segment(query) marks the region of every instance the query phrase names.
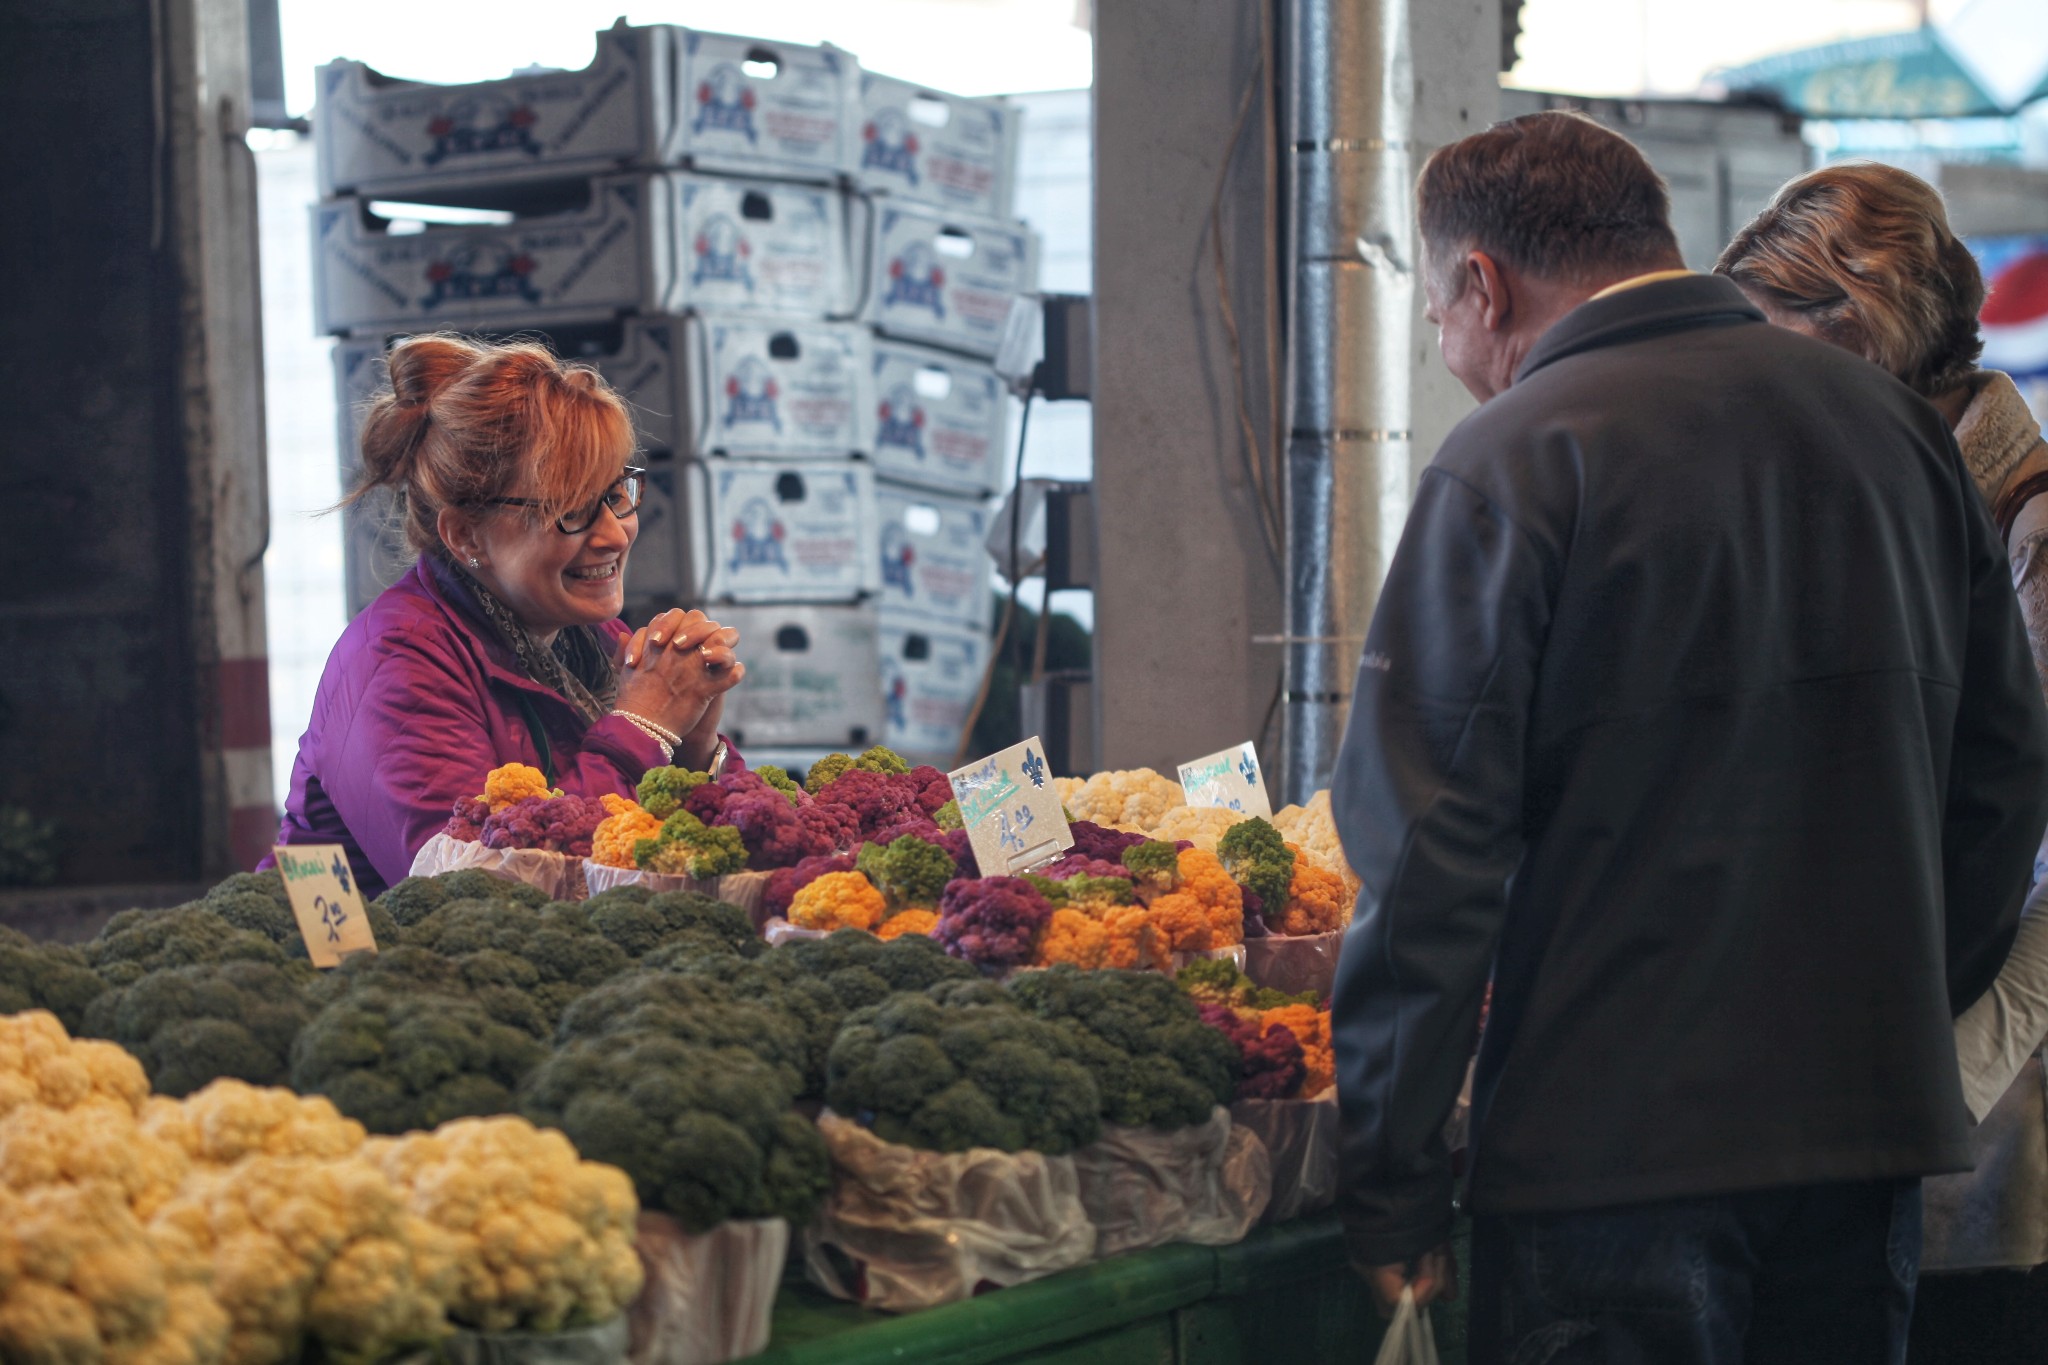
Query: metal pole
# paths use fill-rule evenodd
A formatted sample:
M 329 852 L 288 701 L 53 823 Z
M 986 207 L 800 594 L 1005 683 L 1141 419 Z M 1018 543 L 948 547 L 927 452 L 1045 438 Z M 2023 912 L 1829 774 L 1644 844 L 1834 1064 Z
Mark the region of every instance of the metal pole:
M 1302 803 L 1329 779 L 1348 710 L 1353 675 L 1390 550 L 1405 512 L 1411 444 L 1409 351 L 1415 264 L 1411 219 L 1413 79 L 1406 0 L 1288 0 L 1287 90 L 1291 252 L 1285 531 L 1287 637 L 1284 652 L 1282 788 L 1285 800 Z

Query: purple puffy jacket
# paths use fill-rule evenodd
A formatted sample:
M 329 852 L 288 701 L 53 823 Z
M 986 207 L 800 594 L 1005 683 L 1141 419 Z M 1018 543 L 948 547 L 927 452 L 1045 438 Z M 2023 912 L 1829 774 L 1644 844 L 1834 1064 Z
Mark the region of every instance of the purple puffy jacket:
M 524 698 L 546 731 L 555 782 L 565 793 L 593 797 L 609 792 L 631 797 L 644 771 L 664 763 L 658 744 L 629 722 L 613 715 L 589 726 L 564 697 L 526 677 L 509 647 L 451 597 L 441 570 L 424 559 L 350 623 L 330 654 L 296 760 L 278 843 L 337 843 L 345 847 L 366 899 L 408 874 L 417 850 L 446 825 L 455 801 L 479 793 L 488 770 L 512 762 L 544 766 L 520 699 Z M 630 634 L 623 620 L 599 627 L 613 644 Z

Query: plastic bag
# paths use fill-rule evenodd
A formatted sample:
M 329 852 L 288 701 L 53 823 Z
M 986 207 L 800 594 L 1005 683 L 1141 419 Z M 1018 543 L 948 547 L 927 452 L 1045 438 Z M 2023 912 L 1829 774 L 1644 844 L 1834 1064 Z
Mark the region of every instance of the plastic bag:
M 635 1245 L 646 1273 L 645 1287 L 629 1308 L 630 1342 L 627 1355 L 633 1365 L 716 1365 L 758 1353 L 768 1346 L 772 1311 L 789 1249 L 789 1225 L 781 1219 L 726 1222 L 704 1234 L 689 1234 L 669 1215 L 644 1211 L 639 1218 Z
M 472 867 L 536 887 L 554 900 L 579 901 L 586 897 L 584 870 L 585 860 L 539 849 L 493 849 L 475 841 L 456 840 L 444 832 L 431 837 L 416 855 L 409 874 L 424 877 Z
M 749 871 L 705 879 L 612 866 L 585 859 L 582 874 L 590 895 L 628 885 L 644 886 L 656 893 L 675 891 L 698 893 L 738 906 L 752 917 L 761 905 L 770 873 Z
M 1338 1181 L 1339 1118 L 1334 1089 L 1315 1099 L 1278 1100 L 1240 1099 L 1230 1107 L 1233 1123 L 1256 1134 L 1269 1152 L 1272 1195 L 1262 1221 L 1277 1224 L 1333 1205 Z
M 1246 940 L 1246 959 L 1243 970 L 1255 985 L 1293 994 L 1314 991 L 1318 1000 L 1327 1000 L 1332 993 L 1343 931 L 1294 936 L 1273 935 Z
M 1427 1310 L 1416 1306 L 1412 1287 L 1403 1288 L 1402 1295 L 1375 1359 L 1375 1365 L 1439 1365 L 1439 1357 L 1434 1340 L 1432 1323 Z
M 1006 1153 L 983 1147 L 960 1153 L 935 1153 L 887 1142 L 827 1109 L 817 1120 L 833 1156 L 836 1180 L 818 1219 L 804 1234 L 806 1268 L 813 1282 L 833 1295 L 891 1311 L 910 1311 L 965 1299 L 986 1287 L 1010 1287 L 1085 1263 L 1095 1252 L 1096 1234 L 1081 1201 L 1073 1158 L 1032 1152 Z
M 1240 943 L 1222 949 L 1173 953 L 1170 957 L 1171 970 L 1176 971 L 1193 962 L 1201 960 L 1227 960 L 1241 972 L 1245 969 L 1247 957 L 1245 946 Z
M 761 935 L 770 946 L 790 941 L 811 940 L 827 938 L 833 931 L 808 929 L 793 925 L 786 919 L 778 916 L 769 918 L 761 925 Z
M 484 1333 L 459 1330 L 440 1346 L 444 1359 L 452 1365 L 619 1365 L 627 1359 L 629 1332 L 626 1315 L 621 1314 L 599 1325 L 555 1333 Z
M 1082 1202 L 1097 1230 L 1097 1255 L 1103 1257 L 1177 1241 L 1212 1246 L 1239 1242 L 1264 1213 L 1271 1196 L 1271 1163 L 1265 1148 L 1253 1130 L 1233 1125 L 1229 1111 L 1219 1106 L 1205 1123 L 1177 1130 L 1105 1126 L 1100 1140 L 1074 1153 Z

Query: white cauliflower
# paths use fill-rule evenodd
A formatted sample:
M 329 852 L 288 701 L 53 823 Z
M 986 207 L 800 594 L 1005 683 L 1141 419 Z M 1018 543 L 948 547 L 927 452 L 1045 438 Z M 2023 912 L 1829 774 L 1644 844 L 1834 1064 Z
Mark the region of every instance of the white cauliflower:
M 101 1105 L 125 1109 L 130 1115 L 137 1113 L 150 1093 L 147 1078 L 139 1061 L 112 1042 L 72 1039 L 53 1013 L 37 1010 L 0 1017 L 0 1116 L 28 1103 L 59 1109 Z
M 1242 812 L 1219 807 L 1192 807 L 1183 806 L 1167 811 L 1151 836 L 1164 841 L 1189 841 L 1198 849 L 1214 854 L 1225 831 L 1246 819 Z
M 1186 805 L 1181 784 L 1148 768 L 1095 773 L 1070 791 L 1062 790 L 1062 801 L 1073 818 L 1124 831 L 1151 835 L 1169 811 Z
M 520 1117 L 457 1119 L 433 1131 L 373 1143 L 369 1154 L 404 1192 L 411 1210 L 452 1235 L 461 1278 L 449 1308 L 454 1319 L 482 1330 L 550 1332 L 608 1320 L 624 1310 L 642 1288 L 643 1270 L 633 1245 L 639 1207 L 631 1180 L 616 1167 L 583 1160 L 562 1132 L 538 1128 Z
M 182 1100 L 154 1097 L 145 1106 L 141 1122 L 145 1132 L 178 1146 L 193 1162 L 226 1166 L 249 1155 L 335 1157 L 351 1155 L 362 1147 L 366 1135 L 362 1124 L 344 1117 L 325 1096 L 299 1096 L 283 1088 L 254 1086 L 238 1080 L 224 1078 L 216 1080 Z
M 175 1193 L 189 1164 L 183 1150 L 144 1131 L 130 1110 L 114 1104 L 87 1104 L 67 1110 L 32 1104 L 17 1107 L 0 1120 L 0 1185 L 20 1192 L 43 1186 L 102 1184 L 114 1189 L 140 1218 L 147 1219 Z
M 1331 806 L 1330 792 L 1325 789 L 1316 792 L 1306 806 L 1291 804 L 1275 814 L 1272 822 L 1288 842 L 1298 845 L 1301 851 L 1320 866 L 1335 872 L 1344 879 L 1348 902 L 1355 902 L 1363 883 L 1349 865 L 1338 837 Z

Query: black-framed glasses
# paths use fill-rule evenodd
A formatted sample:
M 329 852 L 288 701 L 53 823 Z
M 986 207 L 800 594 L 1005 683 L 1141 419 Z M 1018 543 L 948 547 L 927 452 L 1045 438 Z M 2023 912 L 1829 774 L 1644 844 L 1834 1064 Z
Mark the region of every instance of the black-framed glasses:
M 555 528 L 561 533 L 568 535 L 582 534 L 591 528 L 601 508 L 608 508 L 616 518 L 622 520 L 636 513 L 643 499 L 647 471 L 643 468 L 628 466 L 623 473 L 600 498 L 586 508 L 561 515 L 555 522 Z M 502 497 L 489 500 L 489 505 L 534 508 L 544 505 L 538 500 L 518 497 Z

